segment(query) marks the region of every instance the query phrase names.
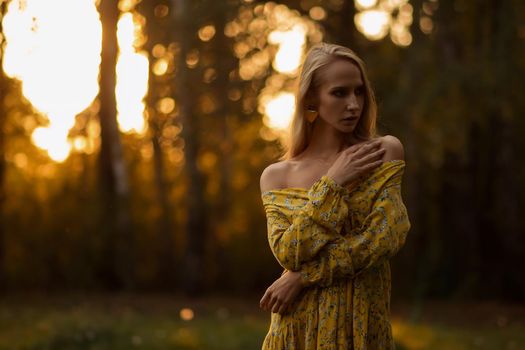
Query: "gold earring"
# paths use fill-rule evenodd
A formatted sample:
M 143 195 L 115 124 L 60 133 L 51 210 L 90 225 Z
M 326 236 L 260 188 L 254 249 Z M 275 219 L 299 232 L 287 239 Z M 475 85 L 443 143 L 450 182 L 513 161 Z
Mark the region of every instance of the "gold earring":
M 312 109 L 307 109 L 305 113 L 306 115 L 306 119 L 311 123 L 313 123 L 317 117 L 318 116 L 318 112 L 316 110 Z

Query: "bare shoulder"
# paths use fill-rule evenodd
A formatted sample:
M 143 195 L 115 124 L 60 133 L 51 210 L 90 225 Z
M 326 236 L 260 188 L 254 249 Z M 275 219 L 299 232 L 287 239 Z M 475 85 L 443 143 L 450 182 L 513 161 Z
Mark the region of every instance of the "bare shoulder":
M 404 149 L 403 145 L 400 140 L 396 137 L 391 135 L 386 135 L 381 137 L 382 146 L 386 151 L 383 157 L 383 161 L 398 160 L 404 160 Z
M 287 161 L 283 161 L 274 163 L 266 167 L 263 171 L 260 178 L 260 185 L 261 193 L 271 190 L 280 188 L 285 187 L 286 176 L 288 171 L 289 165 Z

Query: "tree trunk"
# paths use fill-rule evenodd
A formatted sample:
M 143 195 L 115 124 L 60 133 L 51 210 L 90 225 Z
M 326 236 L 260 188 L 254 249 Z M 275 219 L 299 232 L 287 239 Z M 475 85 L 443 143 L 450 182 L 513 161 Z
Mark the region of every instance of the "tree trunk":
M 512 112 L 511 90 L 507 84 L 513 80 L 513 68 L 509 69 L 509 57 L 512 57 L 514 51 L 512 46 L 515 40 L 514 31 L 518 24 L 515 15 L 515 10 L 508 1 L 487 2 L 490 21 L 489 56 L 487 61 L 492 65 L 491 73 L 493 77 L 497 77 L 494 84 L 489 92 L 489 96 L 494 96 L 494 103 L 490 105 L 489 118 L 489 134 L 492 139 L 494 155 L 489 163 L 493 186 L 490 200 L 492 216 L 492 230 L 486 238 L 488 246 L 494 244 L 494 235 L 500 236 L 501 257 L 492 264 L 492 274 L 499 277 L 495 283 L 499 288 L 495 290 L 495 295 L 516 299 L 521 298 L 525 290 L 524 278 L 519 278 L 521 271 L 520 267 L 524 251 L 523 246 L 520 242 L 521 232 L 518 216 L 520 212 L 519 198 L 516 194 L 520 183 L 516 164 L 520 164 L 515 152 L 516 139 L 517 139 Z M 493 256 L 493 251 L 486 252 Z
M 104 222 L 110 222 L 111 231 L 108 237 L 105 266 L 102 266 L 105 281 L 110 288 L 132 288 L 133 280 L 132 251 L 133 247 L 133 237 L 131 227 L 131 220 L 128 206 L 129 198 L 129 190 L 127 174 L 116 116 L 117 115 L 115 91 L 116 81 L 116 65 L 118 53 L 118 47 L 116 31 L 119 14 L 118 1 L 110 0 L 101 0 L 99 7 L 103 31 L 100 79 L 100 91 L 99 96 L 100 104 L 101 145 L 100 158 L 102 206 Z
M 6 194 L 5 191 L 5 175 L 6 171 L 5 152 L 5 132 L 4 127 L 7 114 L 4 102 L 4 97 L 7 90 L 7 78 L 4 73 L 3 68 L 4 47 L 3 32 L 2 22 L 7 9 L 7 3 L 3 0 L 0 4 L 0 63 L 0 292 L 6 291 L 4 262 L 5 256 L 5 225 L 4 206 Z
M 182 136 L 185 145 L 184 150 L 187 181 L 187 198 L 186 247 L 183 265 L 182 286 L 185 292 L 192 295 L 203 292 L 205 277 L 205 267 L 204 262 L 206 241 L 208 237 L 208 212 L 204 194 L 204 187 L 205 183 L 203 175 L 197 166 L 199 146 L 199 136 L 197 122 L 193 114 L 194 99 L 191 90 L 191 82 L 189 78 L 189 73 L 186 63 L 186 56 L 189 51 L 190 43 L 189 38 L 193 37 L 194 33 L 191 27 L 191 12 L 189 8 L 190 2 L 186 0 L 172 0 L 172 4 L 175 28 L 174 32 L 180 49 L 177 62 L 177 71 L 175 79 L 175 92 L 180 117 L 183 125 Z
M 215 235 L 212 252 L 216 270 L 216 276 L 226 276 L 228 273 L 228 264 L 224 262 L 225 257 L 223 255 L 225 248 L 221 246 L 218 238 L 228 227 L 228 220 L 230 209 L 232 205 L 232 190 L 231 183 L 233 167 L 232 155 L 233 143 L 230 125 L 233 117 L 228 92 L 232 85 L 230 81 L 229 73 L 233 70 L 237 68 L 237 60 L 232 51 L 232 41 L 224 34 L 224 30 L 229 18 L 231 6 L 226 2 L 214 2 L 215 7 L 216 19 L 215 23 L 216 27 L 216 37 L 214 40 L 214 53 L 218 56 L 216 70 L 217 68 L 217 79 L 213 82 L 214 89 L 217 93 L 218 99 L 218 107 L 214 114 L 213 119 L 217 121 L 218 125 L 217 131 L 220 135 L 217 149 L 219 153 L 218 171 L 217 174 L 220 178 L 219 192 L 217 197 L 217 201 L 211 214 Z
M 355 51 L 359 52 L 359 41 L 358 43 L 359 36 L 355 25 L 353 25 L 354 21 L 354 17 L 356 13 L 355 5 L 353 0 L 345 0 L 342 8 L 339 14 L 339 22 L 341 26 L 340 30 L 341 36 L 341 40 L 340 44 L 344 46 L 348 47 Z
M 164 157 L 160 143 L 163 127 L 172 121 L 163 116 L 159 115 L 155 107 L 158 100 L 164 96 L 159 96 L 158 92 L 168 84 L 166 76 L 158 77 L 153 72 L 154 59 L 151 55 L 155 44 L 160 43 L 167 45 L 167 41 L 166 30 L 158 22 L 154 14 L 154 8 L 162 2 L 155 0 L 154 2 L 142 3 L 140 7 L 143 14 L 147 17 L 146 33 L 148 40 L 145 46 L 150 56 L 149 63 L 149 72 L 147 102 L 149 127 L 151 131 L 151 140 L 153 148 L 153 161 L 157 203 L 160 207 L 160 216 L 157 223 L 158 248 L 159 258 L 158 279 L 160 287 L 173 290 L 175 286 L 176 266 L 174 239 L 173 211 L 169 199 L 169 186 L 166 182 Z
M 168 191 L 164 174 L 164 160 L 162 150 L 160 144 L 161 128 L 158 124 L 158 121 L 154 120 L 156 112 L 149 113 L 150 121 L 150 126 L 152 129 L 152 138 L 154 167 L 156 194 L 158 205 L 160 205 L 161 211 L 157 224 L 159 241 L 160 245 L 159 258 L 160 266 L 159 270 L 161 287 L 172 289 L 175 285 L 175 264 L 174 247 L 172 219 L 172 212 L 168 197 Z M 149 88 L 154 88 L 152 83 Z

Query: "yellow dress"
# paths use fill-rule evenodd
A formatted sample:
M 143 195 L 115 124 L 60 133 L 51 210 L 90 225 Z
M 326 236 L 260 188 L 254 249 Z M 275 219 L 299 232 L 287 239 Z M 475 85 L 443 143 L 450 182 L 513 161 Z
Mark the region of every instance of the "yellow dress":
M 263 192 L 262 199 L 267 218 L 269 243 L 274 256 L 285 270 L 300 271 L 305 287 L 284 315 L 272 313 L 270 327 L 262 346 L 262 350 L 382 350 L 395 348 L 389 319 L 391 280 L 389 259 L 403 246 L 410 224 L 401 196 L 401 183 L 405 162 L 401 160 L 392 160 L 384 163 L 362 179 L 357 186 L 350 189 L 339 185 L 325 175 L 308 189 L 302 188 L 288 188 Z

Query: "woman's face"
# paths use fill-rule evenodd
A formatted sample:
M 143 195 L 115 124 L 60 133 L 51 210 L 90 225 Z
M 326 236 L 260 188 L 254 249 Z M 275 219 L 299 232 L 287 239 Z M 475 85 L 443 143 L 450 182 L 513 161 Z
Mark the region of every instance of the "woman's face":
M 320 118 L 338 130 L 347 133 L 352 132 L 356 127 L 361 116 L 365 100 L 365 87 L 358 66 L 346 59 L 337 59 L 318 71 L 318 77 L 320 84 L 317 89 L 317 109 Z

